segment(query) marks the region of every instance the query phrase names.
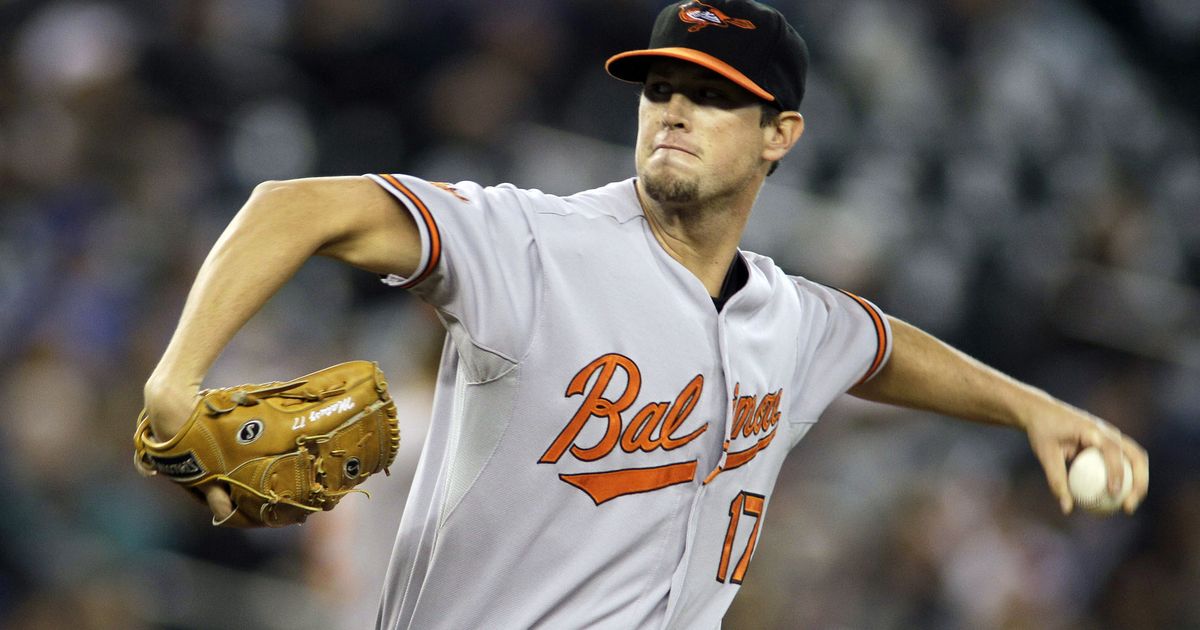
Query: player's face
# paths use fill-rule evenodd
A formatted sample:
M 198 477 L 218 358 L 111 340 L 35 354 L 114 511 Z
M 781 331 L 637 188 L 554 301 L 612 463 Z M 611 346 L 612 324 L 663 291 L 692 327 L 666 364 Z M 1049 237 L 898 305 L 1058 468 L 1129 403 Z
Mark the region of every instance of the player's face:
M 719 75 L 695 64 L 667 59 L 654 62 L 647 76 L 639 108 L 639 129 L 636 151 L 637 172 L 645 193 L 659 203 L 685 204 L 702 203 L 748 185 L 763 171 L 764 132 L 760 124 L 761 112 L 760 102 L 754 95 Z

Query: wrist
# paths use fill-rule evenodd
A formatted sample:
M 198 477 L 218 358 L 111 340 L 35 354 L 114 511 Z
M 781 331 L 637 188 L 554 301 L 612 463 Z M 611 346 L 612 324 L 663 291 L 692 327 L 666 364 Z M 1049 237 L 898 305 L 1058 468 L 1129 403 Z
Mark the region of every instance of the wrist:
M 165 372 L 156 371 L 147 381 L 144 387 L 144 399 L 145 411 L 149 418 L 151 432 L 158 441 L 166 441 L 175 436 L 191 415 L 198 393 L 198 384 L 195 380 L 170 376 Z
M 1026 386 L 1021 396 L 1015 398 L 1009 410 L 1009 421 L 1014 427 L 1026 432 L 1041 418 L 1047 417 L 1047 408 L 1053 406 L 1054 400 L 1051 396 L 1042 390 Z
M 191 377 L 174 374 L 167 370 L 163 370 L 160 365 L 150 376 L 144 386 L 144 395 L 147 401 L 158 400 L 165 398 L 185 398 L 189 399 L 195 396 L 199 390 L 201 379 L 196 377 Z

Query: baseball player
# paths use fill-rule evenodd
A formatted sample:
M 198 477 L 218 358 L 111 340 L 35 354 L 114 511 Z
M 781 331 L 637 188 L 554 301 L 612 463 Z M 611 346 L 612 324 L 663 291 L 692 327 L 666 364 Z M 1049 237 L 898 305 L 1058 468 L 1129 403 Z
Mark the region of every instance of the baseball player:
M 801 36 L 771 7 L 743 0 L 677 1 L 659 14 L 647 49 L 621 53 L 607 61 L 608 73 L 641 84 L 635 177 L 563 198 L 507 185 L 445 184 L 392 174 L 271 182 L 259 185 L 202 265 L 173 339 L 145 389 L 155 434 L 169 437 L 181 424 L 210 365 L 239 328 L 312 255 L 328 256 L 376 273 L 434 305 L 448 331 L 437 385 L 433 420 L 398 532 L 377 618 L 380 628 L 716 628 L 744 579 L 770 507 L 773 485 L 785 458 L 835 398 L 847 391 L 861 397 L 1024 430 L 1065 513 L 1073 508 L 1065 481 L 1065 462 L 1086 445 L 1103 449 L 1114 491 L 1120 486 L 1122 454 L 1133 462 L 1134 488 L 1123 507 L 1132 513 L 1147 491 L 1148 463 L 1144 449 L 1109 425 L 974 361 L 855 295 L 784 273 L 768 258 L 737 248 L 757 194 L 772 167 L 801 139 L 807 51 Z M 231 511 L 226 489 L 211 485 L 206 494 L 217 519 Z

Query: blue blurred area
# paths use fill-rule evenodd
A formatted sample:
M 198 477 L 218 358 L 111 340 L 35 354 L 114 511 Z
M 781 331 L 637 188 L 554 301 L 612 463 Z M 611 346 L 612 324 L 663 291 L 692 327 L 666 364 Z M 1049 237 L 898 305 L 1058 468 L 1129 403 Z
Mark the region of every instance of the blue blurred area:
M 364 274 L 321 260 L 310 262 L 235 340 L 210 374 L 210 386 L 285 378 L 353 357 L 378 360 L 410 402 L 406 452 L 369 506 L 330 513 L 323 524 L 274 533 L 211 529 L 201 508 L 164 483 L 139 479 L 131 464 L 130 438 L 144 383 L 171 334 L 195 272 L 221 230 L 261 180 L 399 171 L 443 181 L 507 182 L 564 194 L 631 175 L 637 88 L 605 76 L 602 61 L 617 51 L 643 47 L 659 3 L 626 1 L 232 0 L 0 1 L 0 400 L 1 469 L 11 488 L 0 522 L 0 628 L 363 627 L 373 620 L 378 584 L 426 421 L 429 372 L 441 345 L 440 327 L 424 305 Z M 1114 423 L 1148 447 L 1154 475 L 1148 500 L 1136 517 L 1060 516 L 1021 434 L 841 400 L 793 454 L 778 487 L 754 562 L 726 628 L 1200 628 L 1200 386 L 1200 4 L 1186 0 L 843 0 L 776 2 L 809 41 L 813 59 L 805 104 L 806 135 L 765 187 L 744 243 L 792 272 L 868 295 L 887 311 Z

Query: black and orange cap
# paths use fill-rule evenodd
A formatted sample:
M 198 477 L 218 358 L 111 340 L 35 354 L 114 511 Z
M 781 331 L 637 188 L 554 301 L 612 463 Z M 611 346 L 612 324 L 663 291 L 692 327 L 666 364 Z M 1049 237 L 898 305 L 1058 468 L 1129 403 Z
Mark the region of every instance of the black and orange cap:
M 651 62 L 658 58 L 674 58 L 694 63 L 720 74 L 764 100 L 774 103 L 783 111 L 797 110 L 803 97 L 808 60 L 807 46 L 802 38 L 774 8 L 749 0 L 688 0 L 671 4 L 659 13 L 647 49 L 623 52 L 612 57 L 606 63 L 607 72 L 618 79 L 639 83 L 644 82 Z

